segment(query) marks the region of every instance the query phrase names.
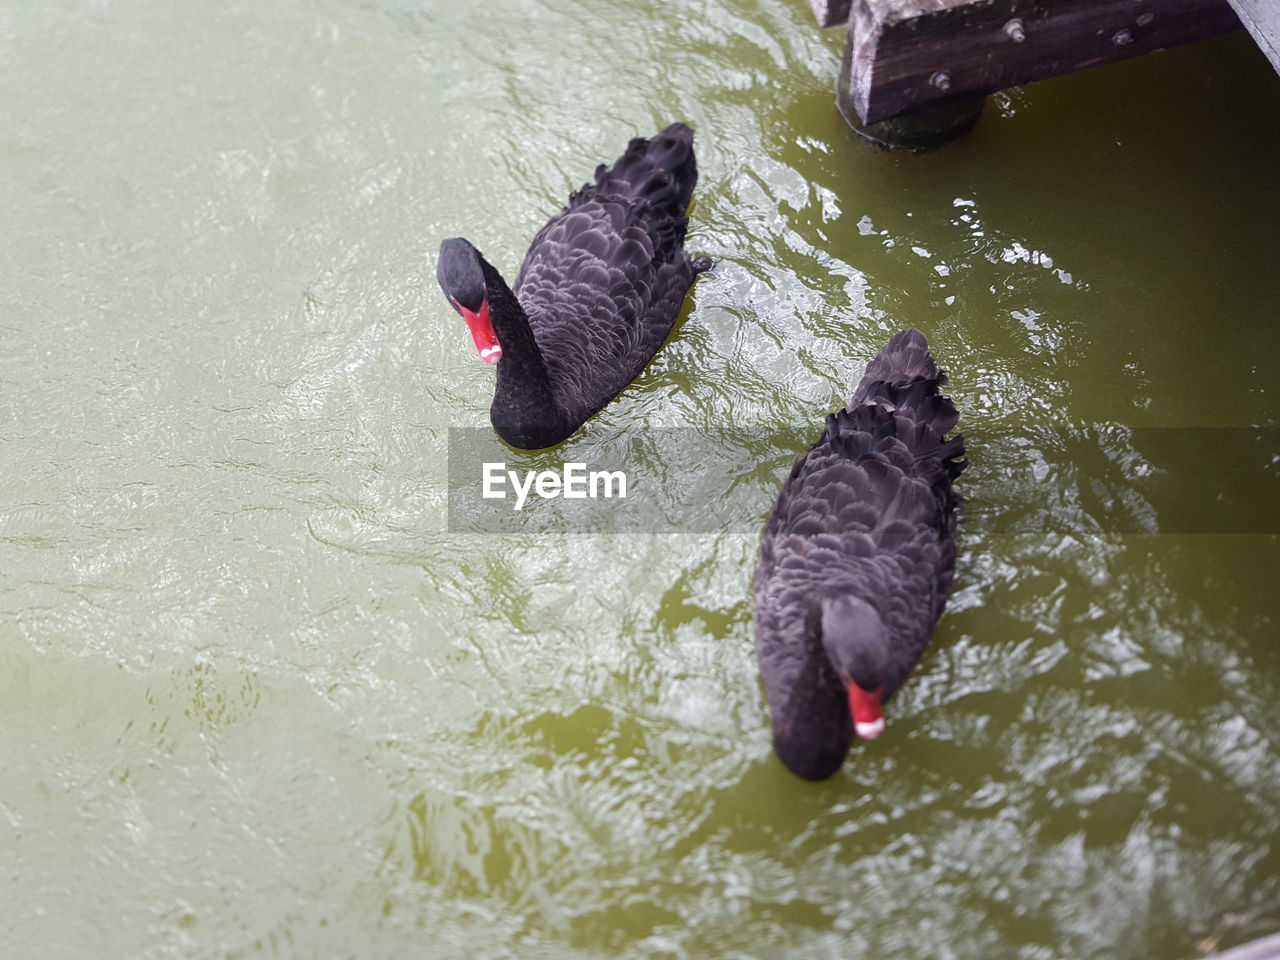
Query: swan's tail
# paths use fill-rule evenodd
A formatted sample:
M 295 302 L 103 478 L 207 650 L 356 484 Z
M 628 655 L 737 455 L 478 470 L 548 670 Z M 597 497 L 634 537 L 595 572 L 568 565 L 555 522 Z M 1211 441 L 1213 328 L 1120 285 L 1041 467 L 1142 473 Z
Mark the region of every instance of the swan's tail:
M 937 367 L 930 353 L 926 338 L 918 330 L 908 329 L 897 333 L 870 363 L 847 408 L 827 418 L 827 439 L 859 432 L 869 439 L 895 436 L 905 444 L 917 461 L 936 458 L 951 478 L 958 476 L 965 466 L 963 437 L 959 434 L 947 439 L 945 434 L 956 426 L 959 416 L 954 404 L 939 391 L 947 382 L 946 374 Z
M 874 393 L 876 386 L 883 383 L 900 384 L 920 379 L 936 381 L 936 385 L 940 386 L 946 382 L 945 374 L 940 372 L 931 356 L 926 338 L 919 330 L 905 329 L 894 335 L 881 351 L 868 365 L 863 378 L 854 394 L 851 406 L 861 403 Z
M 601 164 L 596 170 L 594 184 L 588 184 L 579 192 L 583 195 L 604 199 L 645 200 L 653 207 L 672 217 L 681 218 L 686 213 L 697 179 L 697 170 L 693 144 L 693 131 L 684 123 L 673 123 L 650 139 L 638 138 L 632 140 L 623 154 L 611 168 Z

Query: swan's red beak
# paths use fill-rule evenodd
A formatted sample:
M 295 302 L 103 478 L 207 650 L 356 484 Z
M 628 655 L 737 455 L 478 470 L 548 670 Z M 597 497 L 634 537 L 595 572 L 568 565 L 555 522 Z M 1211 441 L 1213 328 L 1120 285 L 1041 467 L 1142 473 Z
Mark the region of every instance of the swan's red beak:
M 467 324 L 480 357 L 487 364 L 495 364 L 501 359 L 502 349 L 490 321 L 488 300 L 484 299 L 478 312 L 472 312 L 454 300 L 453 303 Z
M 874 739 L 883 733 L 885 726 L 880 697 L 881 689 L 871 692 L 865 691 L 855 683 L 850 683 L 848 687 L 848 695 L 855 731 L 859 737 L 869 740 Z

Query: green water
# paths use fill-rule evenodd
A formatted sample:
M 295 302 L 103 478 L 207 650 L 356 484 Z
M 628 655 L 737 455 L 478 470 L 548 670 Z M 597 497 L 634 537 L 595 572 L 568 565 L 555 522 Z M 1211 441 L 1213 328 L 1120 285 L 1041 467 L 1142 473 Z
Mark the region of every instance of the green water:
M 1195 510 L 1237 466 L 1191 450 L 1187 470 L 1143 468 L 1141 428 L 1279 428 L 1280 79 L 1242 35 L 999 95 L 967 139 L 926 157 L 879 153 L 850 137 L 832 106 L 840 32 L 819 33 L 799 0 L 714 0 L 685 4 L 558 0 L 165 3 L 45 2 L 0 11 L 0 909 L 0 957 L 217 958 L 1182 958 L 1280 928 L 1280 665 L 1274 609 L 1280 545 L 1274 520 L 1249 535 L 1191 535 L 1169 503 Z M 970 502 L 955 593 L 933 646 L 891 708 L 888 732 L 822 785 L 798 782 L 774 760 L 754 658 L 749 597 L 756 541 L 742 531 L 689 535 L 449 534 L 447 428 L 484 426 L 493 382 L 433 281 L 438 240 L 464 233 L 511 276 L 532 233 L 598 162 L 675 118 L 696 125 L 702 175 L 689 246 L 718 260 L 677 333 L 643 376 L 569 445 L 657 428 L 796 430 L 838 405 L 891 331 L 919 326 L 950 373 L 973 463 L 961 485 Z

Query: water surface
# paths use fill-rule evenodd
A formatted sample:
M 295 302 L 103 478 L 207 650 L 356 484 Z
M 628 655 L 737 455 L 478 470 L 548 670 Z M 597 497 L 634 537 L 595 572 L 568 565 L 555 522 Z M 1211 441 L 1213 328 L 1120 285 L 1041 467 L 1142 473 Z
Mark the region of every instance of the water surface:
M 1280 928 L 1280 723 L 1274 575 L 1280 555 L 1274 520 L 1207 533 L 1184 519 L 1225 489 L 1256 517 L 1227 441 L 1163 466 L 1144 438 L 1280 428 L 1275 252 L 1280 248 L 1280 81 L 1246 36 L 1233 37 L 998 95 L 970 137 L 924 157 L 880 152 L 851 137 L 832 105 L 840 32 L 819 32 L 802 2 L 498 0 L 482 5 L 314 0 L 206 5 L 103 0 L 0 13 L 0 277 L 0 949 L 0 955 L 55 957 L 606 957 L 1179 958 Z M 696 125 L 702 174 L 689 246 L 718 260 L 673 339 L 639 380 L 560 451 L 652 429 L 801 431 L 844 400 L 868 359 L 901 326 L 922 328 L 951 377 L 973 461 L 961 484 L 969 503 L 956 590 L 933 646 L 893 705 L 888 732 L 822 785 L 798 782 L 773 759 L 750 629 L 753 534 L 464 534 L 448 532 L 447 430 L 485 425 L 493 380 L 433 282 L 439 239 L 464 233 L 512 277 L 530 236 L 602 159 L 676 118 Z M 653 444 L 636 475 L 664 469 Z M 788 455 L 762 438 L 760 463 Z

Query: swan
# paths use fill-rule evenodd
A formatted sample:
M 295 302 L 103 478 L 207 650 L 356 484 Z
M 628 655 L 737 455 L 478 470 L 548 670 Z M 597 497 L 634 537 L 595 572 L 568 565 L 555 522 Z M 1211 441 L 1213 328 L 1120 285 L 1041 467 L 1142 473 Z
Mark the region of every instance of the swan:
M 923 333 L 909 329 L 897 333 L 871 362 L 847 407 L 827 417 L 822 437 L 795 462 L 766 525 L 757 566 L 755 592 L 757 653 L 771 715 L 775 753 L 794 774 L 813 781 L 829 777 L 841 767 L 854 735 L 871 740 L 884 731 L 883 706 L 899 688 L 927 646 L 949 595 L 955 566 L 958 497 L 951 484 L 965 466 L 963 437 L 944 438 L 959 420 L 954 404 L 939 392 L 947 377 L 936 366 Z
M 438 284 L 466 323 L 482 361 L 498 366 L 490 417 L 497 434 L 514 448 L 537 449 L 560 443 L 609 402 L 641 372 L 668 337 L 695 276 L 713 266 L 707 258 L 692 259 L 685 253 L 686 215 L 697 178 L 692 129 L 676 122 L 649 139 L 634 138 L 611 168 L 601 164 L 595 174 L 535 236 L 512 288 L 471 243 L 459 237 L 442 242 L 437 265 Z

